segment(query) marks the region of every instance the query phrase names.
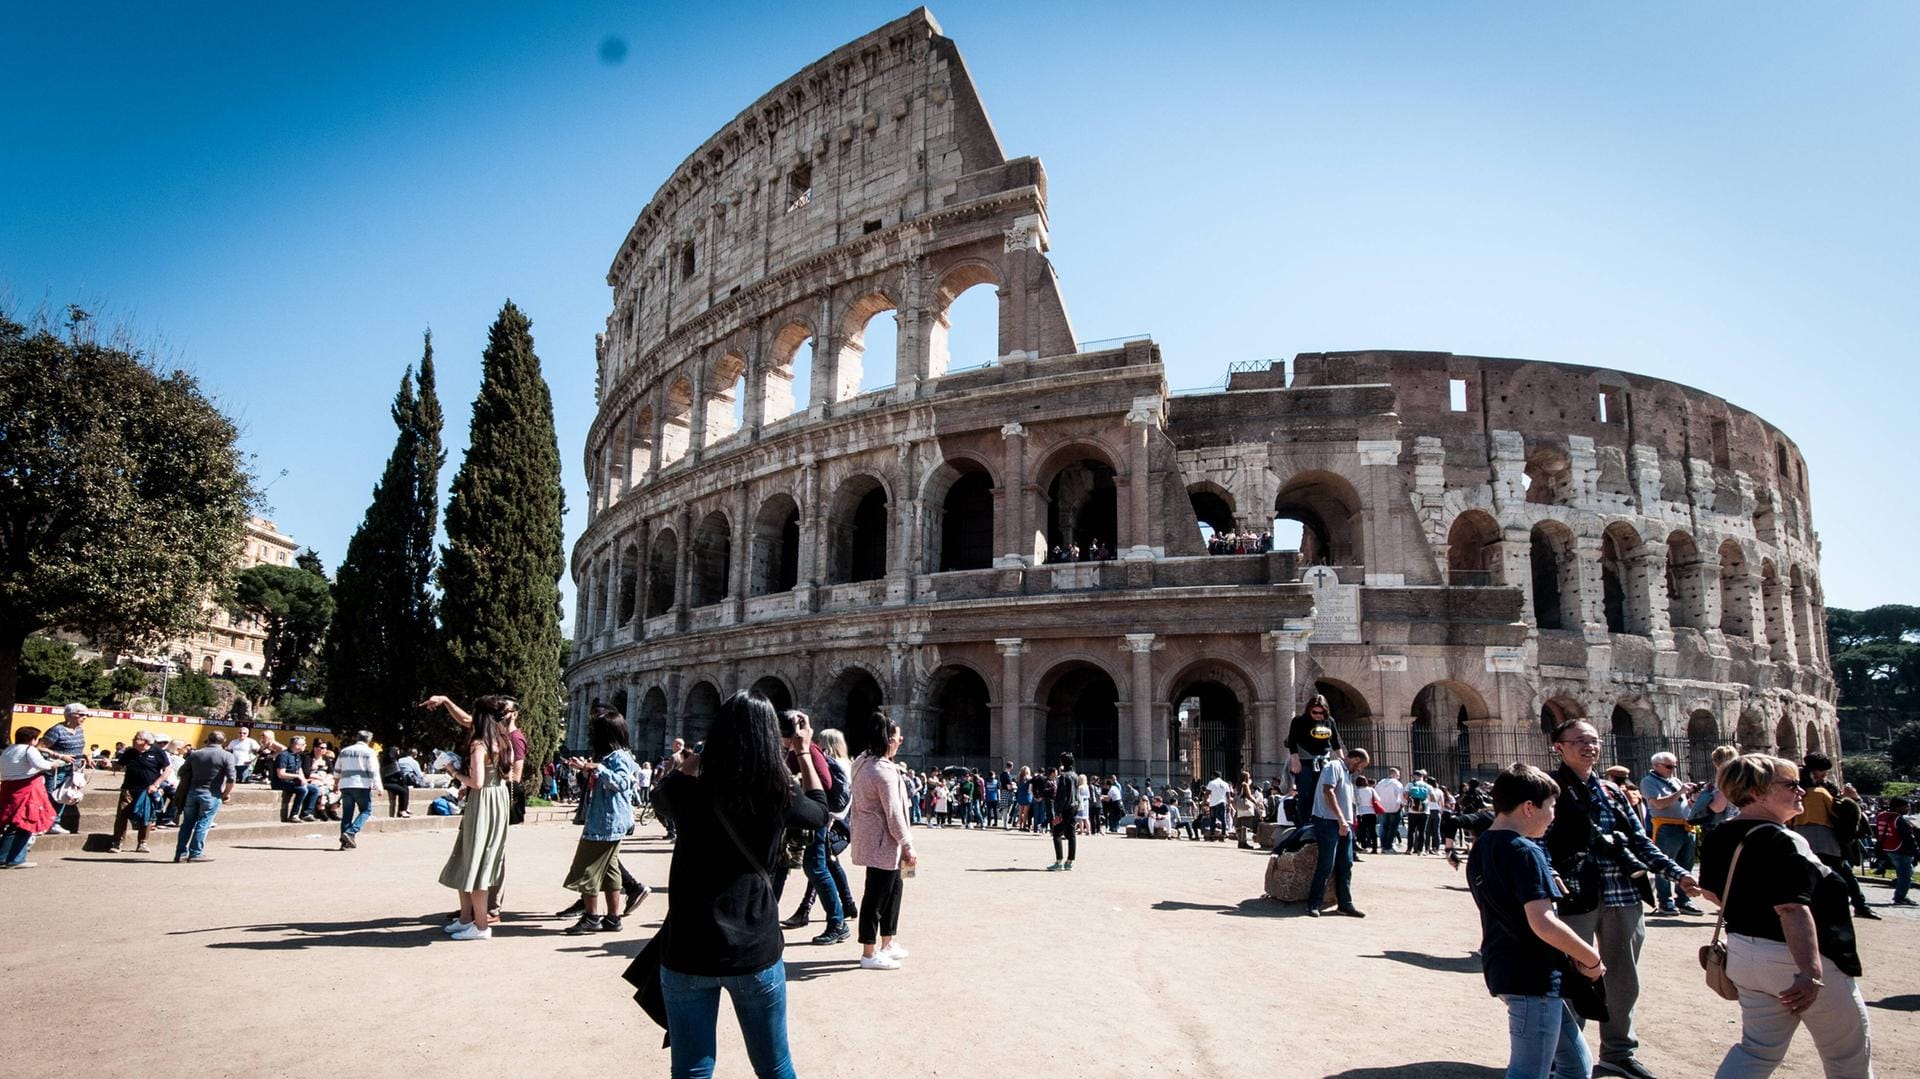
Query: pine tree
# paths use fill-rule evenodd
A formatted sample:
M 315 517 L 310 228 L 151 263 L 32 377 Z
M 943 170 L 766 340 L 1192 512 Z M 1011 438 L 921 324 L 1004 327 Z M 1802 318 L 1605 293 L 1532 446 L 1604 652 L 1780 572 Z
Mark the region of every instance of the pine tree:
M 399 434 L 363 522 L 350 541 L 333 586 L 336 608 L 325 648 L 328 715 L 336 729 L 370 728 L 381 740 L 411 743 L 430 730 L 416 704 L 431 692 L 429 677 L 440 661 L 432 580 L 440 469 L 445 459 L 441 438 L 443 420 L 435 388 L 431 334 L 427 334 L 415 391 L 415 369 L 407 368 L 391 410 Z
M 512 694 L 521 704 L 521 725 L 530 747 L 529 775 L 535 775 L 560 738 L 562 689 L 557 658 L 561 648 L 559 580 L 564 568 L 562 519 L 564 499 L 550 393 L 534 350 L 529 319 L 509 300 L 492 327 L 483 357 L 482 385 L 473 407 L 468 451 L 453 484 L 447 512 L 448 544 L 443 548 L 439 576 L 443 594 L 441 613 L 452 695 L 464 701 L 488 692 Z

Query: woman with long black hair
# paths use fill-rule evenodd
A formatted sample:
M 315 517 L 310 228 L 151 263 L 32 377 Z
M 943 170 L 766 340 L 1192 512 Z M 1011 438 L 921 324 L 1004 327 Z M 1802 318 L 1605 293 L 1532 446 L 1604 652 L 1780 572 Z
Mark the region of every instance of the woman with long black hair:
M 777 903 L 769 873 L 789 827 L 819 829 L 828 821 L 824 790 L 812 753 L 798 752 L 799 781 L 787 770 L 775 709 L 763 696 L 741 692 L 724 702 L 709 729 L 703 753 L 685 753 L 677 769 L 656 785 L 653 804 L 676 824 L 677 836 L 668 878 L 672 904 L 660 972 L 675 1077 L 712 1075 L 720 990 L 729 992 L 755 1074 L 761 1077 L 793 1077 L 786 1030 L 786 988 Z
M 489 695 L 476 699 L 470 718 L 444 697 L 430 698 L 470 723 L 454 781 L 467 791 L 456 845 L 440 875 L 440 883 L 459 892 L 460 906 L 457 919 L 446 928 L 455 940 L 491 939 L 488 889 L 499 885 L 504 875 L 504 857 L 511 805 L 505 778 L 515 755 L 508 733 L 508 712 L 518 708 L 512 697 Z
M 918 864 L 907 814 L 905 786 L 894 760 L 902 740 L 900 727 L 877 710 L 868 718 L 860 734 L 863 753 L 854 763 L 850 809 L 850 859 L 866 869 L 865 891 L 859 906 L 858 937 L 862 950 L 861 966 L 866 969 L 896 970 L 908 952 L 895 941 L 902 894 L 902 872 Z

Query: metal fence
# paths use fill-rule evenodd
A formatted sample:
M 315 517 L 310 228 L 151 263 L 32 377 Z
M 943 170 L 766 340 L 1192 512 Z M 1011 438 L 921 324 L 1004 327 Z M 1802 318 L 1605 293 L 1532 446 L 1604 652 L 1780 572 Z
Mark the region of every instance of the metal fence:
M 1449 787 L 1474 778 L 1489 781 L 1514 762 L 1527 763 L 1551 772 L 1560 762 L 1546 735 L 1514 730 L 1429 730 L 1421 727 L 1383 728 L 1364 726 L 1342 732 L 1348 745 L 1368 748 L 1372 760 L 1367 772 L 1376 778 L 1386 775 L 1389 767 L 1400 767 L 1404 776 L 1419 768 Z M 1712 780 L 1711 753 L 1723 740 L 1617 734 L 1603 738 L 1600 766 L 1626 765 L 1635 781 L 1648 772 L 1650 757 L 1657 752 L 1673 752 L 1681 779 L 1703 782 Z

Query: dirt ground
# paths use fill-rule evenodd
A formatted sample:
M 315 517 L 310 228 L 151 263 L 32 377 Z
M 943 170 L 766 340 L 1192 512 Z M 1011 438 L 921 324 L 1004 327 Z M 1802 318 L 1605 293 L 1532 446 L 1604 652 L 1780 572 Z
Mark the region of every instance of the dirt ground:
M 1042 872 L 1052 855 L 1044 837 L 923 829 L 921 873 L 906 887 L 900 939 L 913 953 L 900 972 L 860 971 L 857 946 L 810 947 L 811 931 L 789 933 L 790 1029 L 797 1071 L 804 1076 L 874 1076 L 905 1068 L 914 1076 L 1117 1075 L 1324 1077 L 1482 1077 L 1502 1074 L 1506 1050 L 1504 1009 L 1485 993 L 1474 955 L 1478 926 L 1462 881 L 1437 858 L 1371 857 L 1357 868 L 1356 896 L 1368 919 L 1309 918 L 1259 897 L 1264 857 L 1222 844 L 1086 839 L 1072 874 Z M 618 936 L 565 937 L 553 912 L 571 900 L 560 888 L 578 831 L 562 824 L 518 827 L 509 842 L 508 920 L 491 943 L 451 943 L 436 928 L 452 897 L 435 879 L 453 838 L 450 830 L 369 836 L 357 852 L 331 850 L 331 829 L 300 839 L 212 844 L 213 864 L 179 867 L 158 856 L 45 853 L 37 869 L 0 874 L 0 902 L 10 914 L 6 1011 L 38 1015 L 38 1063 L 92 1076 L 172 1077 L 523 1073 L 537 1060 L 553 1073 L 666 1075 L 668 1056 L 619 975 L 667 909 L 663 887 Z M 1641 974 L 1646 988 L 1638 1013 L 1644 1060 L 1666 1079 L 1708 1076 L 1737 1033 L 1737 1009 L 1702 985 L 1694 953 L 1711 931 L 1707 918 L 1653 918 Z M 1919 1075 L 1920 917 L 1885 907 L 1886 921 L 1859 925 L 1879 1075 Z M 663 886 L 671 848 L 647 825 L 624 857 L 639 878 Z M 722 1009 L 719 1075 L 749 1074 L 738 1034 Z M 1804 1033 L 1778 1075 L 1818 1076 L 1818 1062 Z

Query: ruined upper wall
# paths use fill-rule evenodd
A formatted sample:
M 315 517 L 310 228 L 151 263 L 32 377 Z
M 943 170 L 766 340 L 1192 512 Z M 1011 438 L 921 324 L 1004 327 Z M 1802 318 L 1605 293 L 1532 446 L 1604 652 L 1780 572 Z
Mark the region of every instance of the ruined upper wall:
M 860 236 L 891 228 L 937 207 L 1034 182 L 1035 169 L 994 172 L 1007 161 L 958 51 L 923 7 L 827 54 L 769 91 L 689 155 L 641 212 L 613 261 L 606 280 L 617 289 L 608 342 L 620 353 L 644 355 L 680 324 L 763 277 Z

